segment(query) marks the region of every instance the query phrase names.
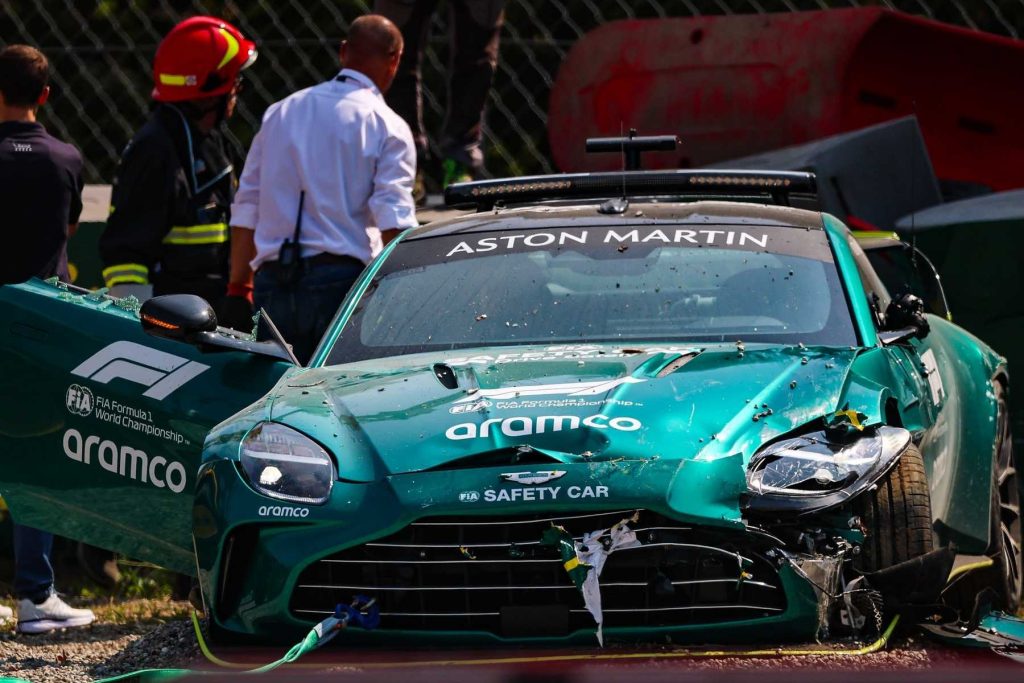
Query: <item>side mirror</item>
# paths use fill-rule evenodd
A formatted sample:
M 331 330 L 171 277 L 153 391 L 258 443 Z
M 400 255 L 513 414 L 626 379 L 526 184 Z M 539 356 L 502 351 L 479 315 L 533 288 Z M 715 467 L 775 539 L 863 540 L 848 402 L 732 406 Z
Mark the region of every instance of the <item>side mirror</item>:
M 239 351 L 291 362 L 301 366 L 274 326 L 272 329 L 279 341 L 253 341 L 247 335 L 226 329 L 218 328 L 216 315 L 211 305 L 199 296 L 187 294 L 154 296 L 142 304 L 139 313 L 143 331 L 153 336 L 192 344 L 204 352 Z
M 201 297 L 189 294 L 174 294 L 154 297 L 143 303 L 140 309 L 140 319 L 144 331 L 153 336 L 194 344 L 198 335 L 205 332 L 214 332 L 217 328 L 217 318 L 211 305 Z
M 883 344 L 890 344 L 914 338 L 925 338 L 930 331 L 930 326 L 925 315 L 925 306 L 921 298 L 913 294 L 905 293 L 891 300 L 886 309 L 884 319 L 884 327 L 878 336 Z

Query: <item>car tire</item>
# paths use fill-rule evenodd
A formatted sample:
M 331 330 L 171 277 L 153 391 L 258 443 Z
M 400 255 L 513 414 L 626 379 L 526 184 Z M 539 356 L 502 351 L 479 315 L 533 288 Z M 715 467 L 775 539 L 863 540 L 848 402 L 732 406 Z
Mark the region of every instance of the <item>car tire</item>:
M 921 453 L 912 443 L 901 456 L 896 466 L 869 492 L 860 498 L 856 507 L 866 533 L 858 563 L 860 570 L 867 572 L 874 572 L 928 553 L 933 550 L 933 536 L 929 489 Z
M 1020 483 L 1013 446 L 1010 415 L 1006 387 L 1000 382 L 994 382 L 994 388 L 997 395 L 999 440 L 996 453 L 994 471 L 994 504 L 993 525 L 994 551 L 997 555 L 1001 579 L 999 589 L 1003 607 L 1012 613 L 1016 611 L 1021 601 L 1024 570 L 1021 547 L 1022 537 L 1020 506 Z
M 994 560 L 993 566 L 970 571 L 952 583 L 944 594 L 944 602 L 960 611 L 962 618 L 970 618 L 978 595 L 988 587 L 995 590 L 995 607 L 1014 614 L 1020 605 L 1022 594 L 1022 572 L 1020 498 L 1020 491 L 1011 431 L 1006 387 L 998 381 L 992 385 L 997 401 L 997 423 L 998 437 L 993 458 L 993 480 L 991 506 L 990 545 L 986 554 Z

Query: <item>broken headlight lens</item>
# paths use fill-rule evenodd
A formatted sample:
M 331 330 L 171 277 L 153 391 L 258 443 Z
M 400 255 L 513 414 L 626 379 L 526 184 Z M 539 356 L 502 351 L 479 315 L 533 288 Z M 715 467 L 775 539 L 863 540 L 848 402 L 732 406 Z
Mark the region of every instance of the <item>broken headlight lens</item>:
M 824 431 L 810 433 L 773 443 L 755 454 L 748 468 L 747 475 L 748 488 L 755 494 L 766 495 L 809 496 L 822 495 L 840 491 L 885 469 L 909 445 L 910 435 L 906 430 L 887 426 L 879 426 L 866 430 L 853 439 L 833 439 Z
M 250 431 L 242 442 L 240 450 L 240 462 L 244 473 L 251 486 L 261 493 L 274 498 L 316 505 L 325 503 L 329 497 L 335 477 L 333 461 L 325 449 L 298 431 L 277 423 L 265 422 L 259 424 Z

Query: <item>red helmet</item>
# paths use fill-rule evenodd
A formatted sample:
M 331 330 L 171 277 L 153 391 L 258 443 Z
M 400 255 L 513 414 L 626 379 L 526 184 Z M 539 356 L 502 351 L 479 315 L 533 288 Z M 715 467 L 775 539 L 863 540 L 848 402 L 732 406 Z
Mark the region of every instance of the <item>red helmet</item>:
M 157 50 L 153 65 L 154 87 L 151 98 L 163 102 L 184 101 L 225 94 L 231 90 L 240 72 L 251 65 L 258 56 L 255 44 L 244 37 L 236 27 L 218 18 L 207 16 L 196 16 L 185 20 L 176 25 L 161 42 Z

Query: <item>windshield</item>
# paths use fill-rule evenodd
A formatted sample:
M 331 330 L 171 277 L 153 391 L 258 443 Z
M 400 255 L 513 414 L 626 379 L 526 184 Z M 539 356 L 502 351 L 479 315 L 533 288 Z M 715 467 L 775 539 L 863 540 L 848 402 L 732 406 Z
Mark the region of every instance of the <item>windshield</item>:
M 839 345 L 856 345 L 854 328 L 825 232 L 778 226 L 678 226 L 650 225 L 641 227 L 548 229 L 488 232 L 420 238 L 400 243 L 382 266 L 331 350 L 329 365 L 386 356 L 471 347 L 530 344 L 639 341 L 706 342 L 734 341 Z

